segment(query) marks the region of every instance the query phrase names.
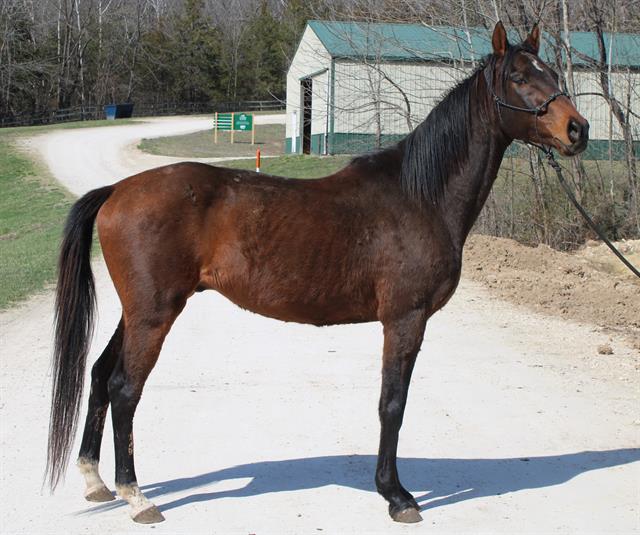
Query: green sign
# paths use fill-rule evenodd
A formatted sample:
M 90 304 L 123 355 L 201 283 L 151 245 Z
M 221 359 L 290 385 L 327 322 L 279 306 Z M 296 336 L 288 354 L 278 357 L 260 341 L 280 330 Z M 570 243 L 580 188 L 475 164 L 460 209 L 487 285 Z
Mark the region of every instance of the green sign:
M 237 131 L 251 131 L 253 127 L 253 116 L 250 114 L 240 113 L 233 116 L 233 129 Z
M 214 122 L 214 128 L 218 130 L 222 130 L 227 131 L 231 130 L 232 122 L 232 113 L 218 113 Z

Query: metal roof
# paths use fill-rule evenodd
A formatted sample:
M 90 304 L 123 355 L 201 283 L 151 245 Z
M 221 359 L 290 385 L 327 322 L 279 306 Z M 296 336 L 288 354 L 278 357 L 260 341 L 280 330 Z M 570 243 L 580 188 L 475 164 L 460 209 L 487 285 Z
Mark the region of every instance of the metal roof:
M 477 61 L 491 52 L 491 32 L 483 28 L 469 28 L 469 35 L 461 28 L 445 26 L 428 27 L 420 24 L 349 22 L 310 20 L 308 24 L 334 59 L 361 59 L 391 61 Z M 613 33 L 612 64 L 621 67 L 640 68 L 640 34 Z M 599 57 L 596 36 L 593 32 L 571 32 L 571 46 L 583 54 L 595 58 Z M 550 60 L 544 38 L 539 55 L 546 60 Z M 572 58 L 574 65 L 586 66 L 586 62 L 574 53 Z M 512 43 L 521 42 L 516 32 L 509 32 L 509 38 Z M 605 32 L 605 46 L 609 49 L 612 35 Z

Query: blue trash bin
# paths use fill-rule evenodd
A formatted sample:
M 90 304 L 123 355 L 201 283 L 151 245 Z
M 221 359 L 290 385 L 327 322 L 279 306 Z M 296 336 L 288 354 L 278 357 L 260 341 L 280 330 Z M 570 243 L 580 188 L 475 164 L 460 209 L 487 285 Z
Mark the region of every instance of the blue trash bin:
M 116 120 L 116 115 L 117 107 L 114 103 L 113 105 L 105 105 L 104 108 L 105 115 L 107 120 Z

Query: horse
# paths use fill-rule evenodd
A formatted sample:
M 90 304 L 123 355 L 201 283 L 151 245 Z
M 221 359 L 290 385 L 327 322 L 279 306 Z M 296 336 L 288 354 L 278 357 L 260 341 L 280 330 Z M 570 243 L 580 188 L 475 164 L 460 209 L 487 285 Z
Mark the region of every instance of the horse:
M 490 191 L 507 147 L 516 139 L 572 156 L 586 149 L 589 124 L 558 85 L 558 77 L 539 57 L 540 30 L 536 24 L 522 43 L 510 45 L 502 22 L 497 22 L 492 35 L 492 51 L 472 74 L 451 89 L 418 127 L 395 146 L 354 158 L 344 169 L 318 180 L 297 180 L 194 163 L 180 163 L 149 170 L 87 193 L 72 206 L 63 232 L 56 294 L 52 401 L 46 473 L 52 492 L 65 472 L 77 423 L 93 320 L 95 293 L 89 257 L 95 224 L 105 262 L 122 305 L 122 318 L 106 347 L 93 366 L 87 416 L 77 464 L 86 481 L 85 499 L 97 502 L 115 499 L 98 472 L 103 427 L 110 404 L 114 435 L 116 492 L 130 504 L 130 516 L 138 523 L 154 523 L 165 519 L 139 489 L 134 467 L 132 421 L 145 384 L 173 322 L 196 291 L 215 290 L 243 308 L 278 320 L 320 325 L 381 321 L 384 335 L 379 411 L 380 436 L 375 483 L 394 521 L 409 523 L 421 521 L 420 506 L 400 481 L 395 460 L 411 375 L 428 319 L 448 302 L 459 283 L 463 245 Z

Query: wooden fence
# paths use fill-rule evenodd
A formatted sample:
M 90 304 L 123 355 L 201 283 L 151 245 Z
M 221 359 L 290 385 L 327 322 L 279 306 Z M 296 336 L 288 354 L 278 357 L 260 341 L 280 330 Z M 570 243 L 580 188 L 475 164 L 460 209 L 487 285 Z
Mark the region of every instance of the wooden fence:
M 276 111 L 285 109 L 285 102 L 280 100 L 260 100 L 258 101 L 211 102 L 175 102 L 153 103 L 134 103 L 133 117 L 144 117 L 201 114 L 210 114 L 214 112 L 253 111 Z M 0 127 L 27 126 L 50 124 L 77 121 L 97 120 L 105 118 L 104 107 L 92 105 L 90 106 L 78 106 L 70 108 L 44 111 L 38 113 L 22 114 L 8 114 L 0 115 Z

